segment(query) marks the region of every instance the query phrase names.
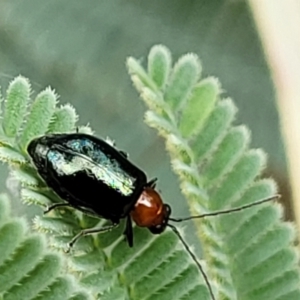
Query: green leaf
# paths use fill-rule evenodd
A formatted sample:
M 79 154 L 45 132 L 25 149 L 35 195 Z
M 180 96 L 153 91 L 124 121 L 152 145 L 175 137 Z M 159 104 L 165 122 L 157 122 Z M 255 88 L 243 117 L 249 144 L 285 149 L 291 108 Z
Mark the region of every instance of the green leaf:
M 159 46 L 154 46 L 151 50 L 148 57 L 148 72 L 153 81 L 155 82 L 158 88 L 163 89 L 165 88 L 170 73 L 172 60 L 171 62 L 171 55 L 168 49 L 161 45 L 157 45 Z
M 30 94 L 30 86 L 29 82 L 25 77 L 19 76 L 11 82 L 7 90 L 5 104 L 5 108 L 2 125 L 5 132 L 8 137 L 14 137 L 18 132 L 24 120 L 24 116 L 26 112 Z
M 176 111 L 182 108 L 185 103 L 191 94 L 193 88 L 196 83 L 199 79 L 201 70 L 200 62 L 197 56 L 193 54 L 188 54 L 179 59 L 179 60 L 175 65 L 169 80 L 165 93 L 165 100 L 170 106 L 172 110 Z
M 229 173 L 236 164 L 241 157 L 247 147 L 248 147 L 250 138 L 249 130 L 244 126 L 232 127 L 222 141 L 219 147 L 203 172 L 203 176 L 210 185 L 214 185 L 218 181 L 222 180 L 225 175 Z
M 129 65 L 133 67 L 131 68 L 135 70 L 134 74 L 135 73 L 137 76 L 133 78 L 136 78 L 136 82 L 134 79 L 133 82 L 138 90 L 140 86 L 141 87 L 148 87 L 151 89 L 157 89 L 156 85 L 146 72 L 137 61 L 131 58 L 128 58 L 127 63 Z
M 37 237 L 32 237 L 23 242 L 20 247 L 15 250 L 13 255 L 11 259 L 13 260 L 11 263 L 7 264 L 4 263 L 1 267 L 1 277 L 0 291 L 2 292 L 11 288 L 16 284 L 31 270 L 33 265 L 37 264 L 41 258 L 42 252 L 44 246 L 41 239 Z
M 21 166 L 20 167 L 12 170 L 11 172 L 11 176 L 15 179 L 19 181 L 23 186 L 29 186 L 33 187 L 37 186 L 41 184 L 41 182 L 37 177 L 33 175 L 33 170 L 27 167 Z M 10 159 L 9 157 L 8 162 Z
M 51 203 L 51 202 L 48 197 L 47 197 L 40 193 L 33 190 L 27 188 L 23 188 L 21 191 L 21 197 L 24 203 L 31 205 L 32 204 L 38 205 L 42 207 L 46 207 L 52 204 Z
M 212 154 L 218 147 L 227 133 L 229 127 L 234 119 L 237 110 L 230 98 L 218 102 L 215 108 L 209 117 L 204 124 L 202 130 L 197 136 L 195 140 L 191 142 L 191 147 L 193 150 L 195 156 L 195 160 L 201 163 L 205 158 L 209 159 Z
M 213 110 L 216 102 L 217 101 L 217 97 L 220 92 L 219 84 L 216 79 L 212 78 L 207 78 L 202 81 L 197 85 L 194 88 L 191 96 L 188 100 L 185 106 L 181 116 L 179 125 L 179 129 L 183 137 L 189 137 L 194 135 L 198 133 L 201 129 L 204 123 L 209 116 Z M 201 99 L 201 101 L 198 100 Z
M 72 289 L 73 288 L 71 282 L 70 278 L 66 277 L 62 278 L 58 278 L 49 286 L 48 290 L 43 292 L 37 297 L 34 299 L 41 300 L 63 300 L 67 298 L 73 292 Z
M 53 117 L 48 130 L 49 132 L 58 133 L 63 133 L 70 132 L 74 131 L 75 127 L 75 124 L 78 118 L 74 108 L 70 105 L 66 105 L 62 106 L 54 112 Z
M 11 147 L 5 146 L 0 146 L 0 160 L 13 164 L 17 164 L 21 165 L 26 163 L 27 162 L 26 159 L 18 150 Z
M 73 276 L 66 273 L 66 264 L 63 256 L 46 249 L 45 239 L 41 235 L 28 233 L 28 227 L 25 220 L 21 218 L 12 218 L 10 214 L 9 199 L 4 195 L 0 195 L 0 212 L 6 212 L 6 214 L 0 214 L 0 249 L 1 253 L 0 262 L 0 295 L 1 299 L 12 299 L 16 300 L 33 299 L 70 299 L 80 287 L 82 290 L 82 299 L 91 299 L 91 295 Z
M 160 88 L 147 91 L 148 98 L 144 92 L 149 86 L 143 86 L 143 82 L 147 82 L 146 76 L 138 62 L 132 58 L 128 59 L 131 63 L 127 65 L 133 80 L 139 83 L 138 91 L 150 110 L 146 112 L 146 123 L 157 129 L 166 140 L 167 149 L 172 159 L 172 167 L 180 177 L 180 187 L 186 196 L 192 212 L 196 215 L 242 206 L 276 194 L 277 188 L 273 180 L 260 178 L 266 163 L 266 154 L 261 150 L 249 149 L 250 139 L 250 132 L 244 125 L 236 127 L 232 125 L 237 110 L 231 99 L 221 99 L 220 94 L 221 88 L 217 80 L 210 78 L 199 81 L 199 59 L 194 55 L 188 54 L 179 59 L 166 83 L 157 86 Z M 300 274 L 298 264 L 298 250 L 294 249 L 295 237 L 293 226 L 282 221 L 282 210 L 281 205 L 269 202 L 238 212 L 215 217 L 209 217 L 195 221 L 206 259 L 208 276 L 216 299 L 268 300 L 291 299 L 298 299 L 300 292 Z M 193 290 L 181 298 L 181 292 L 189 283 L 184 275 L 173 282 L 176 287 L 159 294 L 159 299 L 205 299 L 200 290 Z M 148 62 L 149 78 L 155 78 L 152 70 L 153 60 L 152 55 Z M 210 299 L 206 286 L 202 286 L 208 298 Z M 157 110 L 158 105 L 155 99 L 159 99 L 161 110 Z M 161 46 L 157 48 L 170 53 Z M 158 51 L 156 47 L 150 53 Z M 143 80 L 139 77 L 143 73 Z M 184 284 L 181 288 L 181 280 Z M 156 287 L 151 285 L 151 289 Z
M 22 133 L 20 141 L 21 149 L 24 150 L 30 140 L 45 133 L 47 130 L 54 113 L 55 109 L 56 102 L 57 97 L 54 91 L 49 88 L 38 94 L 35 100 L 32 105 L 31 110 L 24 129 Z
M 75 292 L 75 296 L 74 294 L 70 299 L 71 300 L 91 300 L 95 298 L 85 292 L 81 291 L 76 293 Z

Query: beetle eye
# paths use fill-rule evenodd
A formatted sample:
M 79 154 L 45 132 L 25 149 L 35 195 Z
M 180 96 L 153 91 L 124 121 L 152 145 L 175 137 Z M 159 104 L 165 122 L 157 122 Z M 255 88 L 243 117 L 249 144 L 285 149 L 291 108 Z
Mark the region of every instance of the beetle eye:
M 149 227 L 150 232 L 153 234 L 160 234 L 165 230 L 166 226 L 166 224 L 162 223 L 164 224 L 160 224 L 152 227 Z

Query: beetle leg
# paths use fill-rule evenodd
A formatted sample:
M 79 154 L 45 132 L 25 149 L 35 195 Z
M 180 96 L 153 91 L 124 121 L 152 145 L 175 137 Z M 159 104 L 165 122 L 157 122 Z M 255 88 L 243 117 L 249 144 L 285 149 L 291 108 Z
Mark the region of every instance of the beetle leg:
M 129 214 L 127 217 L 125 230 L 123 234 L 124 234 L 128 243 L 129 247 L 132 247 L 133 245 L 133 232 L 131 216 Z
M 113 223 L 113 224 L 106 226 L 98 228 L 93 228 L 85 229 L 83 230 L 73 237 L 71 241 L 69 242 L 68 247 L 66 251 L 66 253 L 69 253 L 71 249 L 74 245 L 81 237 L 92 234 L 97 233 L 102 233 L 110 231 L 117 227 L 120 224 L 118 223 Z
M 72 207 L 69 203 L 63 202 L 61 203 L 57 203 L 47 207 L 47 208 L 44 212 L 44 214 L 46 214 L 53 210 L 54 209 L 56 209 L 58 207 Z

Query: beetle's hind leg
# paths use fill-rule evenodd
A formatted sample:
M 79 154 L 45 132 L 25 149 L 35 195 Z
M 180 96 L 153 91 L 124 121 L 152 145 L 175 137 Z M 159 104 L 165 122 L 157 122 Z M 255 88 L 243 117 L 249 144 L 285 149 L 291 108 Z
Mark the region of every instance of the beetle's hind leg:
M 48 206 L 44 212 L 42 213 L 46 214 L 55 209 L 59 207 L 72 207 L 69 203 L 63 202 L 62 203 L 58 203 Z
M 74 245 L 81 237 L 92 234 L 97 233 L 102 233 L 110 231 L 117 227 L 120 224 L 118 223 L 113 223 L 113 224 L 106 226 L 98 228 L 93 228 L 85 229 L 83 230 L 73 237 L 71 241 L 69 242 L 68 247 L 66 251 L 66 253 L 69 253 L 71 249 Z

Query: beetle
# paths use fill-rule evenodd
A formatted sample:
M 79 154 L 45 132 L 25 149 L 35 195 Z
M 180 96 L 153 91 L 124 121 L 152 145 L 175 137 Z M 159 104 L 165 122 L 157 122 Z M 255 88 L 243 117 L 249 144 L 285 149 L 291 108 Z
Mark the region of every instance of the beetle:
M 111 225 L 83 230 L 74 237 L 69 244 L 69 250 L 81 236 L 109 231 L 118 226 L 121 219 L 127 218 L 124 234 L 130 247 L 133 245 L 132 219 L 138 226 L 147 228 L 154 234 L 160 234 L 168 227 L 172 229 L 197 265 L 207 285 L 211 298 L 215 300 L 211 285 L 201 265 L 177 229 L 170 221 L 177 222 L 235 212 L 272 200 L 279 195 L 272 196 L 240 207 L 183 218 L 171 218 L 171 207 L 163 202 L 159 194 L 155 189 L 157 179 L 148 180 L 145 172 L 129 161 L 126 153 L 117 149 L 106 141 L 91 135 L 77 132 L 62 134 L 49 134 L 34 139 L 29 143 L 27 150 L 39 174 L 45 182 L 64 202 L 54 204 L 46 209 L 46 213 L 58 207 L 69 206 L 91 215 L 111 221 Z
M 139 226 L 148 228 L 154 234 L 160 234 L 165 230 L 171 210 L 169 204 L 164 204 L 160 196 L 155 190 L 156 179 L 148 181 L 145 173 L 129 161 L 126 154 L 112 146 L 105 141 L 94 136 L 80 133 L 62 134 L 46 135 L 31 141 L 27 149 L 39 174 L 50 188 L 54 190 L 58 196 L 67 202 L 54 204 L 48 208 L 47 212 L 57 207 L 70 206 L 94 216 L 110 220 L 112 225 L 100 231 L 108 231 L 117 226 L 123 218 L 127 218 L 126 228 L 124 233 L 130 247 L 133 247 L 132 220 Z

